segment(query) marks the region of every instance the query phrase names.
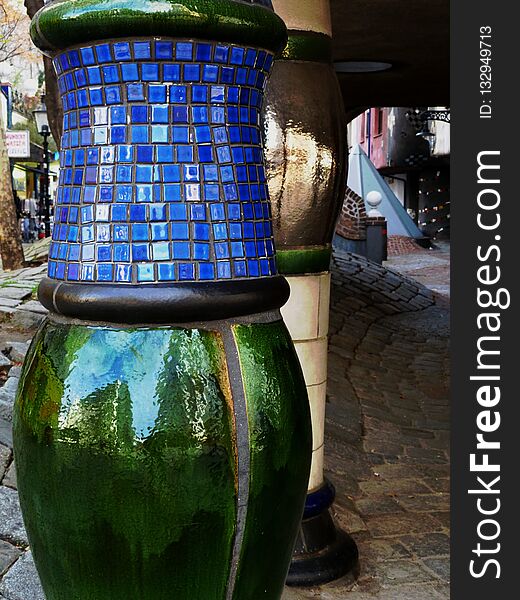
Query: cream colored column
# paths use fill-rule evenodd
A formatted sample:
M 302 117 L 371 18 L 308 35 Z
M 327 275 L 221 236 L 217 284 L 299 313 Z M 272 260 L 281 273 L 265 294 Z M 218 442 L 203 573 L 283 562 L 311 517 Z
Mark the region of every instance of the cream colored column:
M 309 482 L 309 492 L 318 489 L 323 483 L 324 432 L 327 377 L 327 357 L 330 293 L 330 273 L 287 276 L 292 291 L 289 301 L 282 309 L 282 315 L 292 337 L 303 370 L 309 398 L 311 412 L 313 436 L 313 450 L 311 472 Z
M 274 11 L 285 20 L 289 34 L 289 40 L 281 61 L 276 61 L 266 94 L 265 125 L 267 176 L 273 212 L 273 220 L 279 270 L 291 284 L 291 297 L 281 312 L 292 336 L 304 373 L 310 402 L 313 431 L 313 457 L 308 491 L 315 491 L 323 485 L 324 428 L 327 379 L 327 344 L 330 292 L 330 274 L 328 270 L 333 232 L 343 201 L 347 152 L 346 143 L 346 127 L 342 98 L 331 61 L 331 22 L 329 0 L 273 0 Z

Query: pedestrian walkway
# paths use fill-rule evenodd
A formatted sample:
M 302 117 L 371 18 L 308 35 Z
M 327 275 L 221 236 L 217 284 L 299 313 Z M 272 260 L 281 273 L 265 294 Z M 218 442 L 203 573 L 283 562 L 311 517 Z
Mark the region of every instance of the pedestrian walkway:
M 334 257 L 326 437 L 326 473 L 337 489 L 335 516 L 338 524 L 353 535 L 360 550 L 360 568 L 355 581 L 352 576 L 318 588 L 287 589 L 284 600 L 320 598 L 324 600 L 424 600 L 449 598 L 449 406 L 448 402 L 449 294 L 449 254 L 443 250 L 420 253 L 392 259 L 392 271 L 351 255 L 337 253 Z M 0 379 L 5 381 L 0 391 L 0 600 L 44 600 L 30 555 L 18 505 L 10 429 L 10 413 L 24 352 L 44 309 L 28 294 L 10 311 L 4 311 L 4 323 L 0 325 Z M 7 289 L 21 281 L 23 290 L 34 273 L 23 271 L 9 275 Z M 422 283 L 406 278 L 396 270 L 421 272 Z M 424 285 L 437 289 L 442 285 L 443 297 Z M 436 266 L 430 283 L 427 268 Z

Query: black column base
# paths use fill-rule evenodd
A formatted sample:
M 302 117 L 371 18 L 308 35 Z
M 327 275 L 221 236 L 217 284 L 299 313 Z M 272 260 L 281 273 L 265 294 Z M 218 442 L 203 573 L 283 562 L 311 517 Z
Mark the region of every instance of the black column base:
M 329 511 L 335 496 L 334 487 L 327 481 L 323 487 L 307 496 L 304 515 L 296 543 L 293 557 L 286 582 L 290 586 L 310 586 L 330 582 L 346 575 L 358 566 L 358 551 L 354 540 L 346 533 L 336 527 Z

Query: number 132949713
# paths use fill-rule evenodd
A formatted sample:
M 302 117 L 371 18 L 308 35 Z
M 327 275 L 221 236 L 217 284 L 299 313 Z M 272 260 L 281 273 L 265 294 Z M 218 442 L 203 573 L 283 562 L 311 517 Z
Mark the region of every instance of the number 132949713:
M 492 29 L 490 26 L 482 26 L 480 29 L 479 43 L 480 66 L 480 74 L 479 83 L 481 98 L 479 114 L 480 118 L 491 119 L 492 117 Z

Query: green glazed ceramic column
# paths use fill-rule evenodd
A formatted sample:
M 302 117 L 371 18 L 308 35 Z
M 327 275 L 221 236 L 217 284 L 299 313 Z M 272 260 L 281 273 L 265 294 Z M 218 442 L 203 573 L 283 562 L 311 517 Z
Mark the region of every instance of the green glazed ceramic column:
M 286 281 L 277 273 L 261 137 L 260 110 L 274 55 L 286 43 L 286 29 L 267 1 L 203 0 L 64 0 L 46 5 L 32 20 L 32 40 L 54 60 L 64 109 L 59 182 L 47 278 L 40 285 L 39 298 L 51 312 L 34 339 L 24 365 L 15 406 L 14 437 L 20 502 L 34 558 L 47 600 L 278 600 L 281 596 L 305 502 L 312 446 L 308 397 L 297 355 L 279 310 L 290 294 Z
M 304 519 L 288 580 L 292 584 L 311 584 L 336 578 L 348 571 L 357 560 L 357 552 L 351 539 L 334 527 L 328 511 L 334 498 L 334 488 L 323 478 L 325 408 L 327 380 L 327 343 L 330 288 L 330 271 L 331 244 L 344 193 L 347 166 L 346 123 L 341 93 L 331 62 L 331 28 L 329 0 L 273 0 L 274 10 L 284 19 L 289 31 L 288 43 L 274 68 L 264 107 L 264 136 L 266 143 L 267 175 L 273 210 L 273 221 L 279 270 L 286 275 L 291 287 L 291 298 L 281 311 L 294 342 L 305 376 L 311 408 L 313 435 L 313 457 Z

